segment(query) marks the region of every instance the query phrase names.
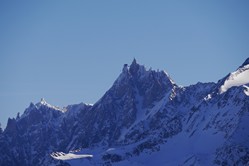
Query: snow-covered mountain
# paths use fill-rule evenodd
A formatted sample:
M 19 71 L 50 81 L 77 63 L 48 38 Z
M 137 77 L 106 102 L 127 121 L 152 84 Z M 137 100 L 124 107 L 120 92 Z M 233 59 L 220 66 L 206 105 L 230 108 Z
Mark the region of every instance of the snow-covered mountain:
M 134 58 L 131 65 L 124 64 L 122 72 L 112 86 L 96 104 L 90 105 L 82 103 L 68 106 L 64 108 L 55 107 L 49 104 L 43 99 L 36 104 L 31 103 L 21 116 L 19 115 L 13 119 L 9 119 L 6 129 L 0 133 L 0 165 L 7 166 L 62 165 L 70 165 L 74 166 L 83 165 L 198 165 L 249 165 L 249 57 L 239 68 L 216 83 L 199 83 L 185 87 L 176 85 L 166 72 L 162 71 L 147 70 L 143 65 L 139 65 Z

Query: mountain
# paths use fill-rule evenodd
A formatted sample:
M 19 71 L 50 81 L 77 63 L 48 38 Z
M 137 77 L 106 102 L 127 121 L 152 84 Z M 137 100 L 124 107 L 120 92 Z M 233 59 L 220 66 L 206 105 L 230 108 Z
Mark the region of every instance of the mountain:
M 11 166 L 52 165 L 50 166 L 107 165 L 213 165 L 249 165 L 249 57 L 238 69 L 221 79 L 216 83 L 199 83 L 185 87 L 178 86 L 165 71 L 148 70 L 134 59 L 131 65 L 124 64 L 122 71 L 110 89 L 93 105 L 88 105 L 83 103 L 71 105 L 64 108 L 55 107 L 49 104 L 43 99 L 36 104 L 31 103 L 21 116 L 8 120 L 7 128 L 0 134 L 0 165 Z

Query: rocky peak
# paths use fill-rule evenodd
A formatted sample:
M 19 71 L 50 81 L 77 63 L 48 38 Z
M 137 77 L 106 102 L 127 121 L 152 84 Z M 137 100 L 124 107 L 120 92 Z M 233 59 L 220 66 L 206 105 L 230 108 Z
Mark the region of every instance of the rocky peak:
M 44 98 L 41 98 L 41 99 L 40 103 L 46 105 L 44 104 L 48 104 L 47 103 Z
M 138 71 L 140 67 L 143 67 L 141 66 L 137 63 L 135 57 L 131 65 L 130 66 L 129 71 L 131 75 L 135 75 Z
M 122 73 L 128 73 L 129 71 L 128 64 L 124 64 L 123 68 Z
M 108 100 L 106 101 L 110 101 L 114 100 L 110 98 L 130 98 L 130 100 L 137 100 L 138 96 L 142 96 L 141 103 L 142 107 L 144 107 L 151 106 L 153 102 L 161 100 L 165 94 L 170 92 L 173 88 L 173 87 L 177 86 L 167 73 L 164 71 L 148 69 L 148 71 L 144 66 L 137 63 L 136 59 L 134 59 L 130 66 L 127 64 L 124 65 L 123 70 L 119 77 L 117 79 L 112 87 L 108 91 L 103 99 Z M 131 101 L 126 101 L 129 102 Z
M 114 83 L 115 90 L 117 90 L 118 87 L 124 87 L 124 85 L 128 85 L 130 86 L 132 85 L 138 87 L 144 86 L 145 90 L 151 88 L 148 86 L 152 86 L 152 84 L 157 84 L 163 88 L 171 89 L 172 87 L 176 85 L 172 79 L 170 77 L 165 71 L 153 70 L 151 68 L 148 70 L 146 69 L 144 65 L 142 65 L 138 64 L 135 58 L 134 58 L 131 64 L 132 65 L 124 64 L 122 72 Z M 142 85 L 145 84 L 147 85 Z
M 240 67 L 242 67 L 249 64 L 249 59 L 248 57 Z
M 44 107 L 50 108 L 54 110 L 62 111 L 63 113 L 63 110 L 58 107 L 52 105 L 46 102 L 44 98 L 41 98 L 40 102 L 39 102 L 36 104 L 35 105 L 37 109 L 41 109 L 39 108 Z
M 38 102 L 35 106 L 39 108 L 39 107 L 43 106 L 47 106 L 50 107 L 51 105 L 46 102 L 44 98 L 41 98 L 40 102 Z
M 16 134 L 17 131 L 16 120 L 14 117 L 13 119 L 9 118 L 7 124 L 5 131 L 7 133 L 11 133 L 9 134 L 13 133 L 11 134 Z
M 140 75 L 145 73 L 146 71 L 145 67 L 142 65 L 138 64 L 135 58 L 134 59 L 131 64 L 132 65 L 124 64 L 122 71 L 122 73 L 120 74 L 133 77 L 136 77 Z

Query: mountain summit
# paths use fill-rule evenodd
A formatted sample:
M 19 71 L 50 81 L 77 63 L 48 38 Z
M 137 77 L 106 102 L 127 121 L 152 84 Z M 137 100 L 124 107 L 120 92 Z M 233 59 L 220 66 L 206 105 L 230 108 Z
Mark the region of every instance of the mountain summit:
M 248 65 L 249 65 L 249 58 L 247 58 L 244 63 L 239 67 L 242 67 Z
M 249 85 L 249 62 L 248 58 L 236 71 L 229 74 L 217 83 L 199 83 L 185 87 L 177 86 L 165 71 L 148 70 L 134 59 L 131 65 L 125 64 L 122 71 L 110 89 L 93 105 L 88 105 L 83 103 L 70 105 L 62 109 L 49 104 L 43 99 L 36 104 L 31 103 L 21 116 L 9 120 L 6 129 L 0 133 L 0 165 L 9 166 L 22 166 L 45 165 L 57 166 L 102 165 L 170 165 L 249 165 Z

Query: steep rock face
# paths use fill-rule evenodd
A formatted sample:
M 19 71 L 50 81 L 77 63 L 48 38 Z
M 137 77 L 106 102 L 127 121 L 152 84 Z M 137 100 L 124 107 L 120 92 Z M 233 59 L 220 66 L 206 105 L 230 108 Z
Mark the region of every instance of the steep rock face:
M 28 165 L 69 165 L 76 165 L 80 164 L 91 165 L 113 165 L 117 164 L 124 165 L 223 165 L 244 165 L 249 164 L 248 152 L 249 146 L 249 130 L 248 126 L 249 116 L 249 91 L 248 59 L 235 71 L 223 78 L 217 83 L 199 83 L 185 87 L 177 86 L 165 71 L 146 70 L 144 66 L 138 64 L 134 58 L 131 65 L 124 65 L 122 72 L 112 86 L 95 105 L 80 104 L 70 105 L 62 109 L 50 105 L 43 99 L 37 104 L 31 103 L 22 115 L 9 120 L 6 128 L 3 133 L 0 132 L 0 157 L 0 165 Z M 73 155 L 77 160 L 69 160 Z M 86 156 L 88 159 L 78 159 Z M 52 153 L 60 150 L 60 153 Z M 94 155 L 82 155 L 88 153 Z
M 146 114 L 146 109 L 154 107 L 154 104 L 163 99 L 165 95 L 171 91 L 174 86 L 176 86 L 166 73 L 162 71 L 158 72 L 151 70 L 146 70 L 144 66 L 137 64 L 135 58 L 130 66 L 124 65 L 122 73 L 120 75 L 113 85 L 105 94 L 89 111 L 83 118 L 85 127 L 82 131 L 82 135 L 83 145 L 80 141 L 76 144 L 83 146 L 83 147 L 88 146 L 102 142 L 102 145 L 110 146 L 112 145 L 119 144 L 120 139 L 123 135 L 124 130 L 128 129 L 134 125 L 142 115 Z

